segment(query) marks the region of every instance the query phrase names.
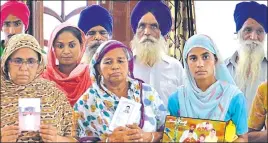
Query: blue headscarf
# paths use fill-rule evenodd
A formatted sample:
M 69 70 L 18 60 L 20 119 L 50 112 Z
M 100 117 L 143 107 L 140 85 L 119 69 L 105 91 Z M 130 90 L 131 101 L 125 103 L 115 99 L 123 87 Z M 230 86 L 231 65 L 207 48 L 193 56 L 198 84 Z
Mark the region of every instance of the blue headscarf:
M 110 35 L 112 35 L 113 29 L 113 20 L 111 14 L 106 9 L 99 5 L 92 5 L 88 7 L 81 11 L 78 23 L 78 27 L 86 34 L 91 28 L 99 25 L 105 28 L 109 34 Z
M 234 14 L 234 18 L 236 25 L 236 32 L 238 32 L 240 30 L 244 23 L 248 18 L 252 18 L 257 21 L 260 25 L 262 25 L 265 30 L 266 34 L 268 30 L 267 19 L 268 21 L 268 8 L 264 4 L 260 4 L 254 1 L 250 1 L 252 2 L 242 2 L 237 4 L 235 8 Z
M 183 56 L 183 60 L 187 77 L 186 83 L 181 87 L 179 89 L 179 93 L 183 94 L 178 96 L 179 100 L 180 108 L 180 116 L 190 117 L 197 118 L 219 120 L 224 120 L 226 114 L 230 103 L 232 98 L 236 95 L 241 92 L 235 85 L 235 83 L 233 79 L 223 61 L 216 46 L 213 42 L 212 39 L 205 35 L 200 34 L 192 36 L 190 39 L 188 39 L 184 47 Z M 188 65 L 186 61 L 188 54 L 192 49 L 198 47 L 203 48 L 216 55 L 218 60 L 215 66 L 215 78 L 218 80 L 205 91 L 201 91 L 196 84 L 194 77 L 192 76 Z

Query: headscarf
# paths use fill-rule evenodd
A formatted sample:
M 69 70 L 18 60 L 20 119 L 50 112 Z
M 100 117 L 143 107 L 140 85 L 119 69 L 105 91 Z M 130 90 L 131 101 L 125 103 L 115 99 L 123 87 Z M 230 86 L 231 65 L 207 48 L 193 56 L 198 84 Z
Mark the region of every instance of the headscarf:
M 85 9 L 81 11 L 78 23 L 78 27 L 86 34 L 91 28 L 99 25 L 105 28 L 109 34 L 110 35 L 112 35 L 113 29 L 113 19 L 111 15 L 108 10 L 99 5 L 92 5 L 85 8 Z
M 1 128 L 8 125 L 18 125 L 19 117 L 18 98 L 41 98 L 41 122 L 46 124 L 50 124 L 56 127 L 59 135 L 64 136 L 71 136 L 72 120 L 72 109 L 65 96 L 64 93 L 57 88 L 54 83 L 39 77 L 44 68 L 44 61 L 42 55 L 42 49 L 35 38 L 33 36 L 26 34 L 16 34 L 8 41 L 7 46 L 4 51 L 1 63 L 1 100 Z M 39 65 L 39 69 L 34 80 L 29 83 L 25 85 L 17 85 L 7 78 L 8 74 L 5 69 L 5 64 L 7 63 L 9 58 L 13 53 L 22 48 L 29 48 L 41 55 L 41 60 Z M 26 142 L 43 141 L 38 132 L 22 132 L 17 141 L 19 142 L 28 141 Z
M 251 2 L 241 2 L 236 5 L 235 10 L 233 16 L 234 16 L 234 20 L 236 24 L 236 32 L 238 32 L 242 27 L 244 23 L 248 18 L 252 18 L 257 21 L 260 25 L 262 25 L 266 33 L 267 33 L 268 29 L 267 21 L 268 19 L 268 7 L 263 4 L 260 4 L 254 1 L 249 1 Z
M 184 47 L 183 56 L 183 60 L 187 77 L 186 83 L 179 89 L 179 93 L 184 94 L 179 96 L 180 111 L 180 115 L 182 116 L 199 118 L 208 119 L 220 120 L 224 120 L 226 114 L 230 103 L 232 98 L 236 95 L 241 92 L 235 85 L 235 83 L 233 79 L 223 61 L 216 46 L 213 42 L 211 38 L 205 35 L 197 34 L 188 39 Z M 194 77 L 192 76 L 187 63 L 187 58 L 188 54 L 192 49 L 198 47 L 200 47 L 205 49 L 217 56 L 218 60 L 215 66 L 215 77 L 217 81 L 213 84 L 204 92 L 197 87 Z
M 93 131 L 100 137 L 100 134 L 105 135 L 107 132 L 110 123 L 113 115 L 117 107 L 119 102 L 118 102 L 120 98 L 110 91 L 104 86 L 100 75 L 97 70 L 97 66 L 100 62 L 106 53 L 112 50 L 117 48 L 121 48 L 125 50 L 126 56 L 128 61 L 129 69 L 129 74 L 127 80 L 130 84 L 128 92 L 128 99 L 133 100 L 142 104 L 141 110 L 141 114 L 137 120 L 140 128 L 143 128 L 145 115 L 144 114 L 144 106 L 142 102 L 141 81 L 134 79 L 132 74 L 133 70 L 133 55 L 130 49 L 120 42 L 115 40 L 108 40 L 100 45 L 97 50 L 92 59 L 90 65 L 90 75 L 92 82 L 92 87 L 89 88 L 88 92 L 83 95 L 83 101 L 87 102 L 87 100 L 91 99 L 95 101 L 97 105 L 93 104 L 89 108 L 94 109 L 94 113 L 90 114 L 92 115 L 86 119 L 92 118 L 93 122 L 97 117 L 96 123 L 88 125 L 91 129 Z M 78 104 L 81 105 L 83 104 L 77 102 L 74 107 L 75 111 L 78 111 Z M 99 128 L 96 127 L 99 125 L 103 126 Z M 101 128 L 105 126 L 105 129 Z M 101 115 L 104 114 L 105 116 Z M 88 109 L 83 109 L 86 110 Z
M 9 1 L 7 2 L 2 5 L 1 6 L 1 29 L 2 27 L 4 22 L 7 17 L 11 14 L 17 17 L 22 21 L 25 26 L 25 30 L 29 29 L 28 28 L 29 23 L 30 11 L 26 4 L 24 2 L 16 1 Z
M 48 59 L 46 70 L 43 75 L 43 77 L 49 80 L 56 82 L 56 83 L 62 90 L 66 92 L 67 96 L 68 99 L 72 107 L 75 103 L 84 92 L 88 89 L 91 84 L 89 73 L 89 66 L 85 64 L 81 63 L 80 64 L 83 55 L 85 51 L 85 36 L 83 32 L 78 28 L 68 23 L 62 23 L 62 24 L 55 28 L 52 34 L 51 35 L 48 45 L 49 49 L 48 52 L 47 61 Z M 63 73 L 59 71 L 58 66 L 56 63 L 57 60 L 54 47 L 53 42 L 55 39 L 58 32 L 64 28 L 69 26 L 72 27 L 76 28 L 81 32 L 82 38 L 82 42 L 84 42 L 80 45 L 82 46 L 81 53 L 77 61 L 77 67 L 69 74 L 71 75 L 66 75 Z
M 21 48 L 23 48 L 27 47 L 35 51 L 42 56 L 42 49 L 39 44 L 37 40 L 32 36 L 27 34 L 16 34 L 16 37 L 15 35 L 13 36 L 12 37 L 7 44 L 2 57 L 1 64 L 1 71 L 5 77 L 8 77 L 8 74 L 5 68 L 6 63 L 11 54 L 15 52 L 17 50 Z M 42 57 L 39 66 L 39 68 L 37 74 L 35 78 L 39 77 L 39 76 L 43 71 L 45 66 L 43 58 Z
M 131 14 L 131 24 L 133 32 L 136 33 L 136 32 L 138 25 L 139 22 L 142 17 L 149 12 L 150 12 L 153 14 L 157 21 L 159 25 L 160 30 L 162 35 L 165 36 L 170 30 L 172 25 L 172 21 L 171 14 L 170 10 L 167 5 L 165 5 L 162 1 L 158 0 L 150 1 L 143 0 L 139 2 L 138 2 L 134 8 Z

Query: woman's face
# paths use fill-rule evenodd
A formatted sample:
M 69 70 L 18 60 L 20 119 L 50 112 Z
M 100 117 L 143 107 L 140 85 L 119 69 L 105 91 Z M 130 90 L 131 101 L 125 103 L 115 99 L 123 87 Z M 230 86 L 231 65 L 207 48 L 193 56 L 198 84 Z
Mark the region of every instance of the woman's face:
M 193 76 L 195 80 L 206 79 L 214 78 L 214 69 L 216 62 L 216 60 L 213 54 L 209 51 L 203 48 L 197 47 L 189 51 L 187 58 L 187 63 L 192 76 Z
M 20 85 L 24 85 L 29 83 L 34 80 L 34 77 L 35 79 L 39 67 L 38 54 L 33 50 L 29 48 L 21 48 L 16 51 L 10 56 L 10 60 L 8 62 L 8 69 L 10 80 L 16 84 Z
M 55 49 L 56 58 L 59 60 L 59 64 L 66 65 L 70 65 L 77 64 L 79 56 L 80 56 L 82 47 L 81 46 L 78 39 L 70 32 L 68 31 L 64 31 L 66 32 L 62 32 L 55 41 L 54 47 Z
M 120 83 L 126 80 L 128 72 L 128 60 L 124 51 L 122 48 L 116 48 L 106 53 L 102 59 L 100 63 L 99 69 L 99 73 L 103 76 L 105 84 L 107 82 L 111 84 L 116 83 Z

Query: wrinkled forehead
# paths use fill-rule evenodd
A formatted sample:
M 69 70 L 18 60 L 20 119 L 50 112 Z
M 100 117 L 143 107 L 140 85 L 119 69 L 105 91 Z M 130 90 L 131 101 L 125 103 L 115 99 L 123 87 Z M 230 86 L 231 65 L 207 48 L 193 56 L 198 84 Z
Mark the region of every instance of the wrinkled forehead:
M 150 12 L 147 13 L 143 16 L 141 18 L 138 24 L 139 26 L 141 23 L 148 24 L 158 24 L 158 23 L 154 15 Z
M 259 29 L 260 29 L 264 31 L 264 27 L 258 22 L 256 20 L 252 18 L 248 18 L 244 23 L 242 27 L 242 29 L 248 28 Z

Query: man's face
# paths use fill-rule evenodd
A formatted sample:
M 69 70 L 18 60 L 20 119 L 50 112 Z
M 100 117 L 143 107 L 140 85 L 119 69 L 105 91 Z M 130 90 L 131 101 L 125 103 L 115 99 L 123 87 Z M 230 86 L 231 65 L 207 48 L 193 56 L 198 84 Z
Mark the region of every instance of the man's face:
M 160 37 L 160 32 L 159 25 L 157 21 L 152 13 L 149 12 L 143 16 L 140 20 L 138 24 L 137 31 L 137 36 L 141 43 L 142 42 L 146 42 L 147 37 L 149 41 L 149 37 L 153 37 L 153 38 L 158 40 Z
M 100 44 L 105 41 L 109 40 L 109 34 L 105 28 L 101 26 L 94 26 L 96 27 L 92 27 L 86 34 L 87 43 L 86 44 L 88 49 L 96 48 L 99 47 Z
M 255 20 L 251 18 L 248 18 L 243 25 L 241 29 L 241 36 L 242 36 L 241 38 L 246 41 L 249 40 L 261 42 L 265 41 L 264 40 L 265 35 L 265 31 L 262 25 L 261 25 Z
M 25 33 L 25 27 L 23 23 L 19 18 L 15 16 L 10 14 L 5 20 L 3 23 L 2 32 L 4 32 L 6 42 L 7 41 L 12 37 L 12 36 L 16 34 Z

